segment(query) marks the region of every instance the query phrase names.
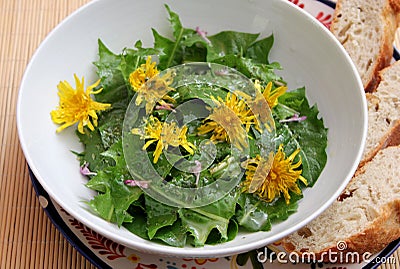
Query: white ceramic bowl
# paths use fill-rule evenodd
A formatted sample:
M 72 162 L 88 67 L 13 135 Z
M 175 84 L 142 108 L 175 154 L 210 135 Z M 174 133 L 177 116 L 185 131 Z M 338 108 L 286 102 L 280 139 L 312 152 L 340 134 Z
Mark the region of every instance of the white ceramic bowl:
M 347 54 L 326 28 L 302 10 L 285 0 L 217 0 L 187 1 L 169 0 L 161 1 L 135 0 L 98 0 L 90 3 L 71 15 L 52 31 L 40 46 L 31 61 L 22 80 L 17 111 L 17 119 L 20 141 L 28 163 L 40 183 L 53 199 L 75 218 L 90 228 L 115 241 L 132 248 L 147 252 L 184 257 L 208 257 L 225 256 L 254 249 L 273 242 L 298 229 L 316 217 L 334 201 L 350 179 L 360 159 L 365 139 L 367 126 L 366 103 L 361 83 L 356 70 Z M 86 179 L 80 175 L 77 160 L 70 150 L 81 152 L 82 148 L 71 128 L 59 134 L 54 133 L 56 127 L 52 122 L 48 113 L 58 105 L 56 85 L 62 80 L 72 80 L 73 73 L 84 76 L 89 83 L 96 80 L 95 70 L 92 64 L 97 58 L 97 41 L 100 37 L 112 51 L 118 53 L 125 47 L 130 47 L 140 38 L 147 47 L 153 43 L 151 31 L 152 26 L 163 34 L 171 33 L 164 2 L 179 14 L 184 26 L 194 28 L 199 25 L 210 34 L 229 29 L 248 32 L 260 33 L 264 36 L 274 33 L 275 43 L 270 56 L 270 60 L 280 62 L 284 69 L 281 73 L 291 88 L 306 86 L 306 91 L 311 104 L 316 103 L 328 129 L 328 161 L 317 183 L 311 188 L 305 190 L 297 212 L 290 216 L 288 220 L 275 224 L 270 232 L 241 233 L 232 241 L 214 246 L 175 248 L 144 240 L 126 230 L 101 219 L 89 211 L 83 202 L 91 199 L 95 193 L 84 186 Z

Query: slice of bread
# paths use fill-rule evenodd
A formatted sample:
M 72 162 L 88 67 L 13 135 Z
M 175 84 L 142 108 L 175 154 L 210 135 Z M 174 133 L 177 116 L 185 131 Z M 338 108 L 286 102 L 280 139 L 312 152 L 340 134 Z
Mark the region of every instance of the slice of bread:
M 375 93 L 366 93 L 368 105 L 368 133 L 362 161 L 356 173 L 346 188 L 334 203 L 323 213 L 303 228 L 287 237 L 282 242 L 286 250 L 301 253 L 313 254 L 318 260 L 325 252 L 336 252 L 339 257 L 338 242 L 343 248 L 343 241 L 346 246 L 343 252 L 376 253 L 392 241 L 400 237 L 400 167 L 399 163 L 400 157 L 400 60 L 379 72 L 380 83 Z M 327 256 L 324 261 L 328 262 Z
M 378 71 L 389 65 L 391 61 L 393 53 L 393 44 L 396 30 L 398 26 L 400 6 L 400 0 L 338 0 L 330 29 L 331 31 L 344 47 L 355 64 L 362 80 L 363 85 L 366 92 L 370 92 L 374 91 L 379 81 L 377 75 Z
M 340 261 L 340 256 L 350 252 L 365 253 L 375 253 L 379 251 L 392 241 L 400 237 L 400 146 L 391 146 L 379 151 L 373 159 L 360 168 L 340 197 L 325 211 L 318 217 L 303 228 L 284 239 L 282 243 L 286 250 L 292 252 L 313 254 L 317 258 L 329 263 L 329 259 Z M 329 258 L 327 252 L 332 254 Z
M 368 127 L 366 143 L 360 167 L 367 162 L 383 147 L 400 142 L 400 61 L 399 61 L 380 71 L 378 75 L 380 81 L 379 85 L 374 93 L 367 93 L 366 95 L 368 106 Z

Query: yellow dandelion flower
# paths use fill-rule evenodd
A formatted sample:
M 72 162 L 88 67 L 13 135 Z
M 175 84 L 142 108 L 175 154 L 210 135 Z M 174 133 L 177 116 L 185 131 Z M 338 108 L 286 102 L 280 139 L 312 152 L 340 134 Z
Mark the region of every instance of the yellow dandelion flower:
M 251 115 L 254 115 L 256 123 L 254 126 L 258 131 L 262 133 L 263 129 L 259 126 L 264 126 L 268 132 L 272 132 L 275 123 L 273 118 L 266 106 L 270 107 L 261 91 L 256 91 L 254 98 L 247 94 L 241 91 L 235 91 L 236 94 L 245 100 L 251 111 Z
M 143 150 L 147 149 L 153 143 L 157 142 L 156 148 L 153 154 L 153 163 L 157 163 L 158 160 L 163 150 L 167 150 L 169 146 L 176 147 L 181 146 L 190 154 L 194 154 L 194 150 L 197 148 L 192 143 L 187 141 L 186 132 L 187 134 L 187 128 L 188 127 L 184 126 L 180 129 L 174 121 L 170 123 L 166 122 L 162 123 L 156 117 L 150 116 L 148 120 L 146 120 L 146 125 L 144 129 L 144 134 L 140 129 L 136 128 L 131 130 L 132 134 L 141 135 L 141 138 L 147 140 L 144 146 L 143 145 Z
M 179 144 L 180 145 L 189 153 L 192 155 L 194 154 L 194 151 L 196 148 L 192 143 L 187 141 L 187 130 L 188 130 L 187 126 L 183 126 L 180 130 L 178 138 Z
M 256 80 L 254 84 L 256 89 L 257 89 L 264 94 L 263 95 L 268 104 L 271 109 L 277 105 L 278 103 L 278 98 L 284 94 L 286 92 L 287 88 L 286 86 L 281 86 L 272 90 L 273 83 L 271 82 L 270 81 L 264 89 L 263 89 L 258 80 Z
M 84 77 L 81 82 L 78 77 L 74 74 L 76 89 L 73 89 L 71 85 L 66 81 L 60 82 L 57 87 L 58 88 L 59 104 L 56 110 L 51 111 L 51 118 L 54 123 L 59 124 L 63 124 L 55 130 L 59 132 L 72 125 L 78 122 L 78 131 L 83 134 L 84 132 L 83 126 L 87 126 L 92 132 L 97 125 L 97 121 L 98 117 L 96 112 L 105 110 L 112 105 L 97 102 L 92 99 L 90 95 L 99 93 L 102 89 L 95 91 L 92 90 L 99 85 L 100 80 L 91 85 L 84 91 Z
M 240 99 L 234 94 L 228 93 L 225 100 L 218 96 L 218 100 L 212 97 L 216 105 L 208 117 L 204 120 L 202 125 L 198 127 L 198 134 L 201 135 L 212 132 L 211 140 L 214 141 L 228 141 L 226 142 L 236 141 L 235 147 L 243 148 L 246 144 L 245 140 L 246 136 L 243 135 L 242 126 L 245 126 L 246 133 L 250 131 L 250 126 L 256 124 L 255 118 L 251 111 L 247 106 L 244 100 Z M 230 126 L 228 132 L 223 126 L 227 127 Z
M 278 150 L 273 159 L 272 164 L 267 176 L 262 172 L 263 170 L 262 164 L 263 160 L 259 155 L 252 159 L 248 160 L 245 164 L 247 165 L 245 174 L 246 178 L 243 183 L 244 191 L 249 191 L 250 187 L 254 182 L 252 181 L 262 181 L 257 190 L 251 190 L 261 198 L 267 202 L 271 202 L 282 193 L 287 204 L 290 202 L 290 197 L 289 190 L 297 194 L 301 194 L 301 191 L 297 184 L 298 179 L 307 185 L 307 181 L 301 174 L 303 170 L 297 170 L 302 164 L 301 158 L 296 164 L 292 162 L 300 151 L 300 149 L 295 150 L 287 159 L 283 150 L 283 145 L 281 144 L 278 149 Z M 261 178 L 253 178 L 255 174 Z M 256 173 L 259 169 L 259 165 L 261 171 Z
M 134 71 L 129 75 L 129 82 L 134 91 L 138 91 L 143 84 L 147 81 L 155 76 L 159 73 L 156 66 L 156 62 L 152 62 L 151 56 L 148 56 L 145 64 L 143 64 Z
M 176 102 L 172 97 L 168 96 L 167 93 L 176 90 L 169 85 L 173 82 L 173 74 L 171 71 L 160 77 L 157 76 L 150 80 L 149 82 L 139 89 L 137 91 L 138 94 L 135 103 L 136 105 L 140 105 L 144 100 L 146 103 L 145 108 L 148 115 L 155 105 L 162 99 L 172 103 Z

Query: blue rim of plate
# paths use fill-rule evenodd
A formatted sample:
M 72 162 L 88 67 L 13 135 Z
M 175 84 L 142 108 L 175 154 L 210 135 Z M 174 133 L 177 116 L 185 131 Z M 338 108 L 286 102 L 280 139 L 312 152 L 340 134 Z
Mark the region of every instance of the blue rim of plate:
M 336 3 L 329 0 L 316 0 L 318 1 L 334 9 L 335 9 L 336 5 Z
M 45 212 L 47 216 L 53 224 L 61 233 L 72 246 L 83 256 L 91 263 L 98 268 L 107 269 L 113 269 L 102 260 L 87 247 L 71 230 L 66 224 L 61 217 L 57 211 L 50 198 L 48 194 L 41 185 L 36 178 L 29 166 L 28 167 L 29 173 L 31 181 L 37 196 L 39 197 L 42 196 L 48 201 L 48 205 L 46 207 L 42 207 Z M 400 238 L 390 243 L 385 249 L 384 249 L 369 263 L 361 269 L 375 269 L 382 264 L 382 260 L 383 260 L 393 254 L 400 246 Z M 336 8 L 336 3 L 329 0 L 315 0 L 332 8 Z M 395 60 L 400 60 L 400 54 L 396 47 L 394 47 L 393 56 Z
M 48 203 L 46 207 L 42 207 L 46 214 L 53 224 L 61 233 L 74 248 L 91 263 L 98 268 L 109 269 L 113 269 L 103 261 L 84 244 L 71 230 L 67 225 L 59 214 L 54 205 L 50 197 L 38 181 L 29 166 L 28 168 L 30 177 L 33 186 L 36 193 L 37 197 L 44 197 Z

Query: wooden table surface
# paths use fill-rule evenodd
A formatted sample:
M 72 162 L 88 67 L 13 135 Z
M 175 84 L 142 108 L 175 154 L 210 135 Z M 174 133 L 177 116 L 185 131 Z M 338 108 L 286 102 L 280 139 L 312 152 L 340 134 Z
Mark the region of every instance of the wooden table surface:
M 50 31 L 64 18 L 90 0 L 0 0 L 0 143 L 0 268 L 95 268 L 74 249 L 51 223 L 40 206 L 29 177 L 28 170 L 19 142 L 16 125 L 16 105 L 19 87 L 24 70 L 35 50 Z M 382 265 L 381 269 L 398 268 L 400 249 L 395 254 L 397 265 Z

